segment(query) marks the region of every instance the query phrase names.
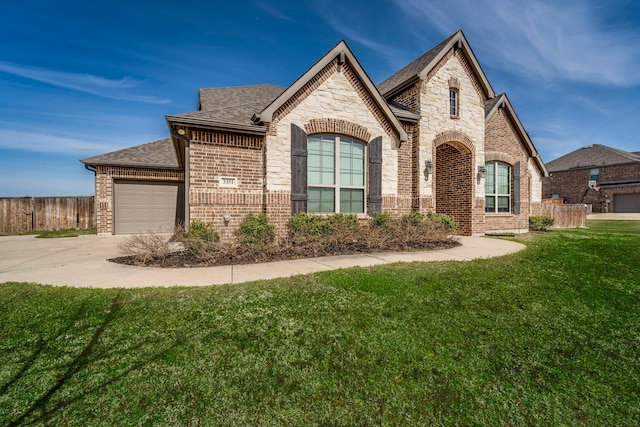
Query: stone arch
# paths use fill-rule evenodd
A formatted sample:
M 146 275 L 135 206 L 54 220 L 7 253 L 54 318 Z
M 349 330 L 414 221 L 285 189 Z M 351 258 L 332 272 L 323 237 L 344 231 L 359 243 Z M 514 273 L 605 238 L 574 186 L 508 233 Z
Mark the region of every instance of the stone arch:
M 371 133 L 363 126 L 355 123 L 340 119 L 326 118 L 321 119 L 312 119 L 304 125 L 305 131 L 308 134 L 328 133 L 331 134 L 340 134 L 353 137 L 361 141 L 367 142 L 371 140 Z
M 446 143 L 453 145 L 462 146 L 466 148 L 469 152 L 474 153 L 474 145 L 470 138 L 465 134 L 459 131 L 451 130 L 450 131 L 446 131 L 439 134 L 434 138 L 433 146 L 436 148 L 440 145 Z
M 445 140 L 446 136 L 441 133 L 434 143 L 435 159 L 435 190 L 436 212 L 446 214 L 455 218 L 458 225 L 458 234 L 465 235 L 472 235 L 473 194 L 474 177 L 473 172 L 473 154 L 471 141 L 466 137 L 459 140 Z M 453 134 L 464 135 L 454 131 L 447 134 Z

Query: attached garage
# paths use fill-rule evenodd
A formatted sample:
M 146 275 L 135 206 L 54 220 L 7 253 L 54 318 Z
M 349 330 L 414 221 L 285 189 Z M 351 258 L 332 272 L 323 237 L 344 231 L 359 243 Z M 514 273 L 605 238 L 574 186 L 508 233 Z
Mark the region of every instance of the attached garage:
M 113 193 L 114 234 L 125 234 L 155 232 L 172 232 L 176 226 L 183 222 L 184 214 L 184 185 L 180 182 L 121 181 L 114 181 Z
M 640 213 L 640 194 L 618 194 L 614 196 L 614 204 L 613 208 L 615 213 Z

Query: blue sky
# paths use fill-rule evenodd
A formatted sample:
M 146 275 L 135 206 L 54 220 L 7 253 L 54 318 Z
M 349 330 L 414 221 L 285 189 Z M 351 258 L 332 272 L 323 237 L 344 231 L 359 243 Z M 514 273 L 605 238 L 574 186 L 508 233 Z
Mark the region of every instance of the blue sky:
M 167 137 L 164 115 L 196 110 L 198 88 L 268 83 L 288 86 L 340 40 L 345 39 L 376 85 L 459 29 L 464 31 L 496 93 L 506 92 L 545 163 L 582 146 L 597 143 L 640 152 L 640 3 L 635 0 L 526 0 L 356 0 L 278 1 L 256 0 L 217 1 L 125 1 L 93 2 L 70 0 L 28 0 L 4 3 L 0 41 L 0 196 L 93 195 L 93 174 L 85 170 L 79 159 Z

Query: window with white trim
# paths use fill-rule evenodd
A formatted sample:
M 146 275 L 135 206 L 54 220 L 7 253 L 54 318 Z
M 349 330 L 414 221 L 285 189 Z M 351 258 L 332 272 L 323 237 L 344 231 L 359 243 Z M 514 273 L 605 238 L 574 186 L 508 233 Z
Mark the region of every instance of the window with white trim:
M 365 212 L 365 144 L 349 137 L 338 135 L 309 135 L 307 143 L 307 163 L 308 197 L 307 212 L 312 213 L 352 213 L 356 214 Z
M 598 167 L 590 170 L 590 176 L 589 180 L 597 181 L 601 178 L 598 177 L 600 176 Z
M 485 213 L 509 213 L 511 209 L 511 168 L 507 163 L 497 162 L 489 162 L 485 164 Z

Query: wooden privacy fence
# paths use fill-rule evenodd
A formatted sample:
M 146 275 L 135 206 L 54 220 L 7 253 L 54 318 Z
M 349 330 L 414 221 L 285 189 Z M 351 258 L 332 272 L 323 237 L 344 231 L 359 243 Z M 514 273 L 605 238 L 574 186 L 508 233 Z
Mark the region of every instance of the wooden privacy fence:
M 15 234 L 36 231 L 53 231 L 67 229 L 86 229 L 95 228 L 95 208 L 93 196 L 83 196 L 79 197 L 22 197 L 0 198 L 0 234 Z
M 553 217 L 555 221 L 552 228 L 569 228 L 586 227 L 587 206 L 583 204 L 563 204 L 545 201 L 542 205 L 541 215 L 546 216 Z

